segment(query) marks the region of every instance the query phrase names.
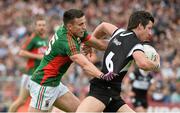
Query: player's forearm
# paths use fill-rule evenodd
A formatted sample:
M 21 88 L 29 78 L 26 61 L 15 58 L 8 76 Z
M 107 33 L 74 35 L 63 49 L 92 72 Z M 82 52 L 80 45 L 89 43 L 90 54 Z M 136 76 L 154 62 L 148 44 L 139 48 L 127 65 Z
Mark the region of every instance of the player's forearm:
M 109 42 L 110 41 L 106 40 L 100 39 L 102 40 L 99 40 L 95 42 L 89 43 L 88 45 L 98 50 L 100 50 L 105 51 L 107 48 Z
M 71 59 L 82 67 L 82 68 L 87 74 L 92 76 L 95 77 L 99 78 L 100 75 L 103 74 L 100 70 L 93 65 L 85 56 L 81 54 L 79 54 L 71 56 Z
M 94 31 L 93 30 L 92 36 L 96 37 L 98 39 L 102 39 L 107 35 L 106 32 L 103 31 L 103 25 L 102 22 L 99 26 L 98 25 Z
M 39 59 L 40 61 L 43 57 L 43 55 L 41 54 L 36 54 L 29 52 L 25 50 L 20 50 L 19 52 L 19 56 L 25 57 L 28 58 Z
M 155 71 L 159 69 L 159 64 L 160 63 L 156 62 L 146 59 L 148 60 L 139 65 L 140 68 L 144 70 L 149 71 L 154 70 Z
M 95 77 L 99 78 L 101 74 L 103 74 L 100 70 L 95 67 L 92 63 L 88 63 L 82 66 L 83 69 L 87 74 L 92 76 Z
M 160 60 L 159 56 L 157 56 L 155 61 L 153 61 L 147 58 L 143 52 L 139 51 L 135 51 L 133 54 L 133 57 L 135 61 L 137 66 L 142 69 L 147 71 L 158 70 L 160 62 Z
M 94 48 L 105 51 L 107 48 L 109 41 L 107 40 L 101 40 L 99 45 L 96 45 Z

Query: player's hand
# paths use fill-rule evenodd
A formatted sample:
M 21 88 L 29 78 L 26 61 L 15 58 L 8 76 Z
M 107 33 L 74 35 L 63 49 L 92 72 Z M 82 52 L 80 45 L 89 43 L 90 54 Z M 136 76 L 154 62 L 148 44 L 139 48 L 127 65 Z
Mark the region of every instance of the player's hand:
M 112 72 L 108 72 L 108 73 L 100 75 L 100 79 L 107 80 L 105 81 L 110 81 L 116 77 L 117 76 L 119 75 Z
M 37 55 L 37 59 L 41 60 L 43 58 L 44 54 L 37 54 L 36 57 Z
M 156 61 L 158 63 L 160 63 L 160 58 L 159 54 L 156 54 L 155 62 Z
M 92 47 L 89 46 L 84 44 L 83 46 L 82 44 L 82 51 L 84 55 L 88 55 L 89 54 L 91 58 L 91 55 L 93 51 Z
M 156 54 L 155 62 L 156 64 L 155 68 L 152 70 L 156 71 L 159 71 L 160 67 L 160 58 L 159 54 Z

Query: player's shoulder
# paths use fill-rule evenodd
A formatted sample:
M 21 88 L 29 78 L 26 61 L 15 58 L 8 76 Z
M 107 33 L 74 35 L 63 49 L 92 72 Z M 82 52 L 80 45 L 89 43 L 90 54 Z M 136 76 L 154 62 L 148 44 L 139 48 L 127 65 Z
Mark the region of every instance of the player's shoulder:
M 134 32 L 132 31 L 126 30 L 122 28 L 117 29 L 114 33 L 113 32 L 112 38 L 115 37 L 124 37 L 121 39 L 125 40 L 129 40 L 126 38 L 130 38 L 132 40 L 136 40 L 136 36 Z
M 68 46 L 68 40 L 66 35 L 68 34 L 64 34 L 56 32 L 55 32 L 54 36 L 53 36 L 55 40 L 55 45 L 54 43 L 55 48 L 67 48 Z
M 27 34 L 25 38 L 29 39 L 33 39 L 36 35 L 36 33 L 32 32 L 34 33 L 28 34 Z
M 58 26 L 60 27 L 55 31 L 58 35 L 67 34 L 68 31 L 67 30 L 65 26 L 64 25 L 60 25 L 62 26 Z
M 121 33 L 120 36 L 125 37 L 124 39 L 128 41 L 130 43 L 135 43 L 133 44 L 137 43 L 141 44 L 141 42 L 133 31 L 127 31 L 129 30 L 126 31 Z
M 113 37 L 118 34 L 126 31 L 124 28 L 119 28 L 117 29 L 113 32 L 112 37 Z
M 24 43 L 28 43 L 27 42 L 29 43 L 35 40 L 36 36 L 36 34 L 35 33 L 31 33 L 31 34 L 26 35 L 24 39 Z
M 55 33 L 54 35 L 59 39 L 57 40 L 67 40 L 68 36 L 67 34 L 68 34 L 67 30 L 63 27 L 60 27 Z

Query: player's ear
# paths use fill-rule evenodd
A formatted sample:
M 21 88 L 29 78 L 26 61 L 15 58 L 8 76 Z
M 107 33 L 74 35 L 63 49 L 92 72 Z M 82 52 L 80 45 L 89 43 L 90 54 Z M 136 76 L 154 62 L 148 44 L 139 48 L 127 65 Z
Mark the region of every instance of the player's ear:
M 139 30 L 143 29 L 143 26 L 140 22 L 139 25 L 137 27 L 138 31 Z
M 68 23 L 70 24 L 67 24 L 67 29 L 71 31 L 72 27 L 72 24 Z

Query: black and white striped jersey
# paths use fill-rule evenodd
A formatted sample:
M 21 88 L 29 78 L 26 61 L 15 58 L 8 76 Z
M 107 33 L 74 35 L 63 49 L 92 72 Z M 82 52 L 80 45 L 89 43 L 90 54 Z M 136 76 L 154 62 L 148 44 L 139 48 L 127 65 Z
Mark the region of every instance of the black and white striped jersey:
M 147 92 L 150 86 L 154 81 L 152 73 L 144 71 L 140 69 L 136 68 L 134 72 L 130 73 L 129 76 L 132 86 L 132 90 L 135 94 L 135 97 L 142 98 L 146 98 Z
M 122 80 L 127 72 L 130 66 L 133 61 L 133 57 L 132 56 L 133 52 L 138 50 L 139 51 L 143 51 L 143 46 L 139 39 L 137 38 L 136 34 L 132 31 L 127 31 L 120 29 L 119 29 L 115 31 L 111 38 L 108 46 L 105 52 L 103 60 L 102 72 L 104 73 L 113 72 L 119 75 L 114 79 L 113 80 L 108 82 L 108 84 L 116 84 L 120 85 Z M 91 82 L 96 82 L 104 81 L 99 79 L 94 78 Z

